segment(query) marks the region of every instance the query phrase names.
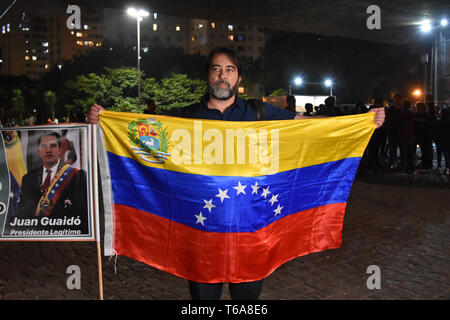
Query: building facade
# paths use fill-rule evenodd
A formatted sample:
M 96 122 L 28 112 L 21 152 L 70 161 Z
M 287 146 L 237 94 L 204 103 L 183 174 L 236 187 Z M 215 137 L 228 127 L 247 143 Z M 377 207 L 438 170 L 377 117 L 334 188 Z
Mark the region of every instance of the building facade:
M 70 13 L 66 13 L 67 7 L 63 5 L 58 7 L 46 8 L 32 16 L 25 13 L 20 16 L 9 16 L 1 26 L 0 43 L 0 73 L 8 75 L 26 75 L 32 78 L 37 78 L 53 67 L 63 68 L 64 61 L 69 61 L 93 49 L 108 44 L 116 44 L 125 46 L 136 50 L 137 44 L 137 32 L 136 19 L 128 15 L 125 10 L 89 7 L 80 7 L 80 28 L 73 24 Z M 239 56 L 256 59 L 262 54 L 265 41 L 263 28 L 257 26 L 232 24 L 207 20 L 174 16 L 161 15 L 156 12 L 150 12 L 149 16 L 144 18 L 141 23 L 141 50 L 145 53 L 150 53 L 151 45 L 160 45 L 168 47 L 181 48 L 185 53 L 207 55 L 215 46 L 227 46 L 235 50 Z

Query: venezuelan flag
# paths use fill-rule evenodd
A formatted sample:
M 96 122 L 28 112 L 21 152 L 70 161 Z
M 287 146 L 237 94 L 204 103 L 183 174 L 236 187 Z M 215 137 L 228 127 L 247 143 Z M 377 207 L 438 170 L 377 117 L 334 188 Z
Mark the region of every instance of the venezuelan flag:
M 12 217 L 15 215 L 15 211 L 18 204 L 18 200 L 21 188 L 22 178 L 27 172 L 27 168 L 25 162 L 22 151 L 22 146 L 20 138 L 16 131 L 4 131 L 3 134 L 4 136 L 5 150 L 7 161 L 10 177 L 10 192 L 13 193 L 13 197 L 10 198 L 8 211 L 8 215 Z
M 105 250 L 133 258 L 180 277 L 201 282 L 246 282 L 264 278 L 285 262 L 299 256 L 340 246 L 343 219 L 347 201 L 358 165 L 375 126 L 372 113 L 352 116 L 298 120 L 239 122 L 187 119 L 161 116 L 111 112 L 105 111 L 100 116 L 100 120 L 112 194 L 112 226 L 105 229 L 106 237 L 113 239 Z

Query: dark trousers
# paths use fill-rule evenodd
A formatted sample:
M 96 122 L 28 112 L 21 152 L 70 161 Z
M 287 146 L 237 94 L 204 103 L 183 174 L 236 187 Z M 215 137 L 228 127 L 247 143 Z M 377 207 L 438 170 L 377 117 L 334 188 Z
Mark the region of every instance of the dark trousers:
M 446 169 L 450 169 L 450 143 L 449 145 L 443 146 L 442 151 L 444 157 Z
M 415 146 L 413 141 L 402 141 L 400 144 L 400 150 L 401 160 L 402 170 L 407 172 L 409 171 L 413 171 L 415 167 Z
M 431 169 L 432 167 L 433 153 L 432 145 L 432 141 L 430 140 L 424 140 L 426 141 L 421 141 L 415 142 L 419 145 L 421 152 L 422 156 L 421 157 L 421 165 L 422 169 Z
M 398 158 L 397 155 L 397 149 L 400 148 L 400 144 L 398 140 L 392 137 L 389 137 L 389 166 L 393 166 Z
M 262 290 L 263 284 L 264 279 L 256 281 L 251 282 L 235 283 L 229 283 L 229 290 L 232 300 L 258 300 Z M 222 292 L 223 283 L 204 283 L 189 281 L 189 288 L 191 296 L 193 300 L 220 300 Z

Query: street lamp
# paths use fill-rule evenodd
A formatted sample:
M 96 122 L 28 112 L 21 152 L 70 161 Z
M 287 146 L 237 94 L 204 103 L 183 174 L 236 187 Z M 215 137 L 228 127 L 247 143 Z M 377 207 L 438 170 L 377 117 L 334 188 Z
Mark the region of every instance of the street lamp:
M 140 62 L 141 58 L 140 53 L 140 21 L 141 23 L 143 17 L 145 17 L 149 16 L 149 12 L 145 10 L 141 9 L 138 10 L 134 8 L 130 8 L 127 10 L 127 14 L 136 18 L 137 24 L 137 62 L 138 84 L 138 104 L 140 107 L 141 103 L 141 79 Z
M 330 88 L 330 96 L 334 95 L 332 93 L 332 87 L 333 83 L 331 79 L 326 79 L 324 82 L 324 84 L 325 86 Z
M 440 79 L 443 75 L 445 68 L 445 51 L 442 51 L 442 43 L 445 43 L 445 37 L 442 30 L 447 27 L 448 23 L 447 18 L 443 18 L 438 22 L 435 20 L 431 21 L 430 19 L 423 20 L 419 23 L 421 32 L 429 35 L 431 32 L 430 42 L 427 46 L 423 61 L 424 63 L 424 73 L 425 79 L 424 83 L 425 93 L 425 102 L 432 102 L 439 105 L 441 96 L 441 86 Z M 440 61 L 444 61 L 444 66 L 441 65 Z M 427 64 L 429 64 L 429 69 L 427 72 Z M 432 101 L 428 101 L 431 97 Z
M 296 77 L 294 80 L 289 82 L 289 95 L 292 95 L 292 88 L 291 84 L 293 83 L 297 86 L 301 85 L 303 83 L 303 79 L 300 77 Z

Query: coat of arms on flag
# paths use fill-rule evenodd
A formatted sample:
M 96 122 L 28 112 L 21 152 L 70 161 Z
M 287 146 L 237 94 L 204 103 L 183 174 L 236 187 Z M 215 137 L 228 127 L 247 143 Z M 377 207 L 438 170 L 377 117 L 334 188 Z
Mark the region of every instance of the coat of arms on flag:
M 144 161 L 152 163 L 163 163 L 171 155 L 168 153 L 169 144 L 167 128 L 163 126 L 162 122 L 151 118 L 139 119 L 131 122 L 128 126 L 128 136 L 131 143 L 131 149 Z

